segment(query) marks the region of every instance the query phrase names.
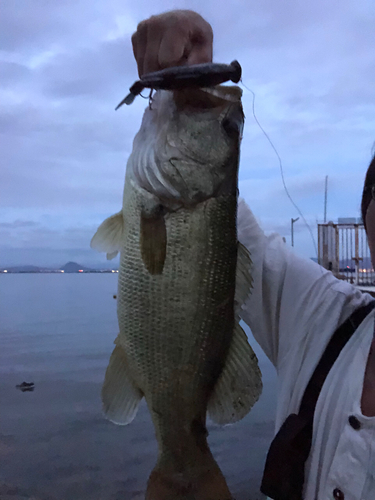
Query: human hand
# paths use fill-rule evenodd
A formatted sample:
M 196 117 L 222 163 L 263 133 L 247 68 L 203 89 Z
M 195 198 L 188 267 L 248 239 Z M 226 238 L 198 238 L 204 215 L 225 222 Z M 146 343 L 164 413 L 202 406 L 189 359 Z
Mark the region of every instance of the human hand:
M 212 62 L 213 33 L 211 26 L 198 14 L 189 10 L 175 10 L 157 16 L 153 16 L 139 24 L 132 38 L 133 51 L 137 64 L 139 76 L 151 72 L 174 66 Z

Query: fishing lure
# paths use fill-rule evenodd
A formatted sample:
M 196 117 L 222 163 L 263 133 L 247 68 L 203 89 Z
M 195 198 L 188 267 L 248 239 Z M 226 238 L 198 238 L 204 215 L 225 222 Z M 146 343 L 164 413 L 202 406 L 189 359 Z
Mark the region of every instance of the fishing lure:
M 237 83 L 241 80 L 242 68 L 238 61 L 234 60 L 230 64 L 212 63 L 206 63 L 187 66 L 180 66 L 168 68 L 158 71 L 149 73 L 144 75 L 129 88 L 130 93 L 117 105 L 116 110 L 124 104 L 130 105 L 139 94 L 146 88 L 158 90 L 178 90 L 190 87 L 211 87 L 229 81 Z

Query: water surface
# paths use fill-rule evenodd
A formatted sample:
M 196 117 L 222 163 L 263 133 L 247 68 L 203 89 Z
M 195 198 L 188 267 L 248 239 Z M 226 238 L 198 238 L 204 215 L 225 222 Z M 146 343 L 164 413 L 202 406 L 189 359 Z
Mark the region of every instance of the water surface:
M 136 418 L 129 426 L 119 427 L 105 420 L 101 412 L 100 390 L 106 367 L 117 333 L 116 302 L 113 298 L 117 287 L 117 274 L 1 274 L 0 282 L 0 500 L 34 496 L 43 500 L 140 500 L 143 496 L 148 476 L 156 461 L 157 449 L 151 421 L 146 405 L 142 403 Z M 276 393 L 276 378 L 274 369 L 250 335 L 249 339 L 258 357 L 263 376 L 264 389 L 261 398 L 250 414 L 237 424 L 223 428 L 209 423 L 209 443 L 236 500 L 254 500 L 260 498 L 259 485 L 268 445 L 273 436 Z M 22 393 L 14 387 L 24 381 L 35 383 L 35 391 Z

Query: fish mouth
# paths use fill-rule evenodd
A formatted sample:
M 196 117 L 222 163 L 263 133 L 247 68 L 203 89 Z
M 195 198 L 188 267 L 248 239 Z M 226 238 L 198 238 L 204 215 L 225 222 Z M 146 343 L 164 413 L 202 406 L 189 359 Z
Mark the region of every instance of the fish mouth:
M 201 90 L 206 93 L 219 99 L 230 102 L 240 102 L 243 93 L 241 87 L 234 85 L 226 86 L 228 85 L 217 85 L 219 86 L 203 88 Z
M 181 110 L 187 108 L 191 108 L 205 110 L 226 106 L 231 103 L 241 103 L 242 91 L 240 87 L 233 85 L 229 86 L 223 85 L 218 85 L 214 87 L 196 88 L 189 88 L 173 91 L 173 98 L 178 110 Z

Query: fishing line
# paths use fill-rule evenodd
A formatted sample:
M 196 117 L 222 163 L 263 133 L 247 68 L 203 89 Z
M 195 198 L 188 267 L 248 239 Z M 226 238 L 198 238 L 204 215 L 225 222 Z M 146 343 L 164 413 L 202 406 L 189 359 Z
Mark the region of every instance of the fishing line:
M 304 216 L 301 211 L 292 198 L 290 194 L 286 185 L 283 166 L 281 158 L 276 148 L 271 140 L 269 136 L 263 128 L 256 116 L 255 111 L 255 93 L 249 88 L 245 84 L 241 78 L 241 84 L 251 93 L 253 97 L 252 102 L 252 111 L 254 119 L 257 124 L 265 136 L 275 153 L 278 159 L 279 163 L 282 181 L 285 191 L 290 201 L 301 217 L 304 223 L 308 229 L 312 239 L 316 256 L 318 259 L 318 253 L 316 241 L 310 226 L 307 222 Z

